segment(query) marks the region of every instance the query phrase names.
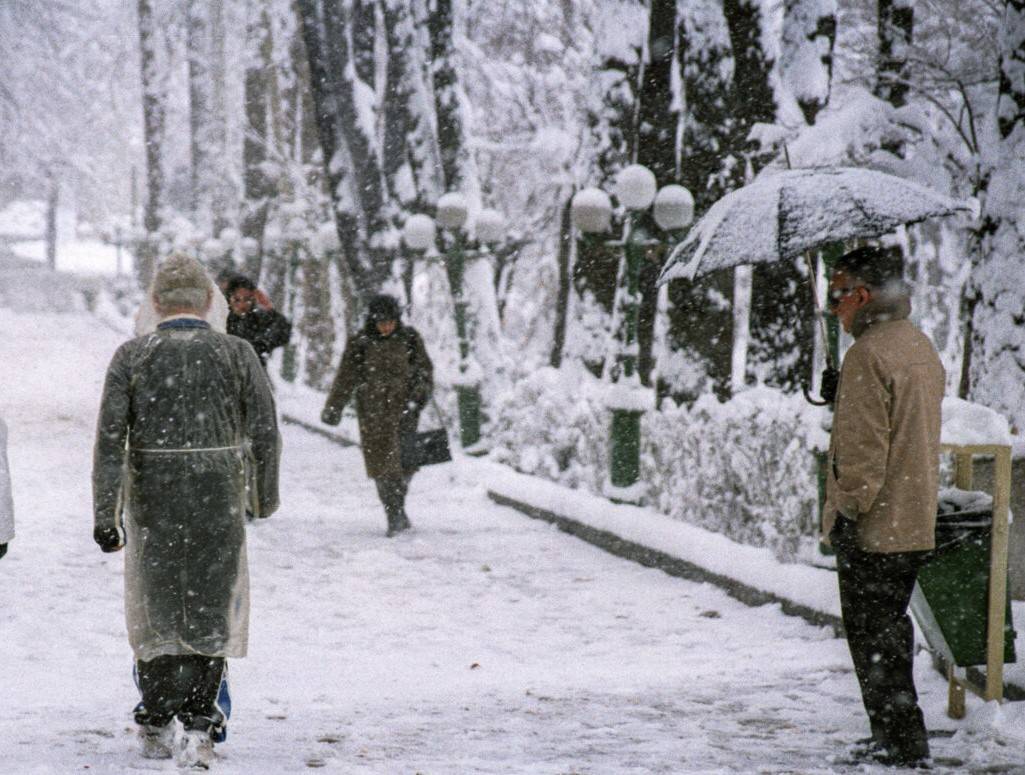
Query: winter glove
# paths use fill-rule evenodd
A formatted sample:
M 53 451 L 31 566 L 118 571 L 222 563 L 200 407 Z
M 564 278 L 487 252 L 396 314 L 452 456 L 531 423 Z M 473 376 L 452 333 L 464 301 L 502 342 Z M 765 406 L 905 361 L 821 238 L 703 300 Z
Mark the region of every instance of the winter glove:
M 321 414 L 321 421 L 325 424 L 335 426 L 340 423 L 342 415 L 342 411 L 333 407 L 325 406 Z
M 0 558 L 1 558 L 6 554 L 8 545 L 5 542 L 4 544 L 0 544 Z
M 839 376 L 838 370 L 831 366 L 827 366 L 822 372 L 821 379 L 820 395 L 822 400 L 830 404 L 834 404 L 836 398 Z
M 120 528 L 112 527 L 95 527 L 93 536 L 94 540 L 104 553 L 110 553 L 118 551 L 125 546 L 124 533 Z

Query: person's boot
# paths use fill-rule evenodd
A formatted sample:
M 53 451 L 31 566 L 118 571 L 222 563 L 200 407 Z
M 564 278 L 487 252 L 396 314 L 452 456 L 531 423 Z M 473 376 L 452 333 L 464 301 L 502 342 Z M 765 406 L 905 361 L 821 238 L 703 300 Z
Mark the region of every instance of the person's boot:
M 181 748 L 178 755 L 178 766 L 196 769 L 209 769 L 214 757 L 213 742 L 209 732 L 205 730 L 186 730 L 183 736 Z
M 141 724 L 138 728 L 138 734 L 140 741 L 142 757 L 148 759 L 171 759 L 174 739 L 175 725 L 173 721 L 161 727 Z

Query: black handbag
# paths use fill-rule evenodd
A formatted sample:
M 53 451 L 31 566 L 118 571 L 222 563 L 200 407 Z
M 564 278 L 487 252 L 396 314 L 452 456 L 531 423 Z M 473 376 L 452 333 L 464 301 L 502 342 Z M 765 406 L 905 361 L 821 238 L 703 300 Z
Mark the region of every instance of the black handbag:
M 452 459 L 449 446 L 447 433 L 444 428 L 420 432 L 416 432 L 403 435 L 400 446 L 400 462 L 403 470 L 412 470 L 424 466 L 447 462 Z

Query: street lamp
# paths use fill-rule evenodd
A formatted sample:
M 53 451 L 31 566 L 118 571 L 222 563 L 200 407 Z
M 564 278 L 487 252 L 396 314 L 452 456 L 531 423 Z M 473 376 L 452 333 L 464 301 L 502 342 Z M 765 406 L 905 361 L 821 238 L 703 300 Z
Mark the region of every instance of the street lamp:
M 640 223 L 641 213 L 654 205 L 652 214 L 659 227 L 669 233 L 689 226 L 693 216 L 693 200 L 686 188 L 673 184 L 658 190 L 654 174 L 641 164 L 627 166 L 617 175 L 614 192 L 618 201 L 626 209 L 621 240 L 605 243 L 623 247 L 622 279 L 616 294 L 614 318 L 619 323 L 618 344 L 605 401 L 612 414 L 610 430 L 610 471 L 604 492 L 615 501 L 632 503 L 639 502 L 645 493 L 640 478 L 640 423 L 643 413 L 654 406 L 654 391 L 641 385 L 637 366 L 641 268 L 648 248 L 662 242 L 647 233 Z M 575 227 L 584 234 L 606 234 L 611 227 L 612 207 L 609 196 L 595 187 L 577 192 L 571 203 L 571 216 Z
M 475 323 L 465 294 L 464 283 L 468 259 L 477 259 L 488 255 L 486 246 L 504 238 L 505 219 L 498 211 L 488 208 L 478 214 L 475 226 L 479 249 L 471 249 L 464 229 L 469 214 L 466 199 L 461 193 L 449 192 L 438 199 L 435 220 L 424 214 L 411 215 L 404 224 L 402 234 L 403 240 L 410 249 L 420 252 L 427 250 L 436 243 L 435 224 L 442 229 L 443 259 L 453 298 L 457 339 L 459 351 L 459 374 L 454 386 L 457 394 L 461 447 L 471 451 L 481 441 L 481 391 L 482 371 L 471 351 Z

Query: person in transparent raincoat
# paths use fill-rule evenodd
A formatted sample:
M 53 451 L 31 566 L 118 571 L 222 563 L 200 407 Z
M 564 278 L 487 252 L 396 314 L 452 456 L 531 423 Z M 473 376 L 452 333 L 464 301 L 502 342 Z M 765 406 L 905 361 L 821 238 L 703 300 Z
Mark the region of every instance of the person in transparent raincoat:
M 227 658 L 246 656 L 248 634 L 249 588 L 245 541 L 246 516 L 269 517 L 277 507 L 280 443 L 271 389 L 253 347 L 239 338 L 215 332 L 204 319 L 213 298 L 213 286 L 201 265 L 188 256 L 171 256 L 160 266 L 151 291 L 160 322 L 154 332 L 129 340 L 117 350 L 107 371 L 97 428 L 93 470 L 94 539 L 106 553 L 125 549 L 125 614 L 142 700 L 135 713 L 146 757 L 170 757 L 176 717 L 184 727 L 179 756 L 189 764 L 209 764 L 214 738 L 222 734 L 225 717 L 216 700 Z M 244 461 L 247 447 L 254 467 L 248 494 Z
M 0 559 L 7 553 L 8 543 L 14 538 L 14 515 L 11 483 L 7 455 L 7 428 L 2 418 L 0 418 Z

